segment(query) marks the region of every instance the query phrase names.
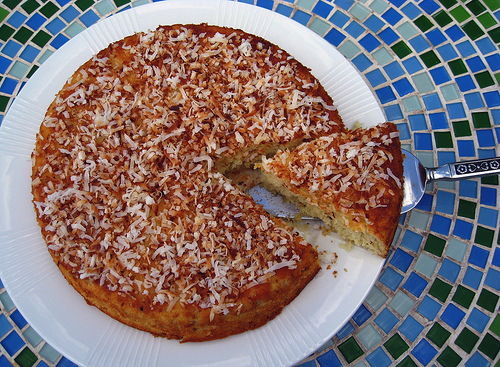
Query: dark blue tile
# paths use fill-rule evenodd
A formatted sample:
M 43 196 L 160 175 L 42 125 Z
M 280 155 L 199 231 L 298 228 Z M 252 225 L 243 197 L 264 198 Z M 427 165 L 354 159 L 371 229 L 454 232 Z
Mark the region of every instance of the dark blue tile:
M 386 72 L 390 79 L 395 79 L 405 74 L 404 70 L 403 69 L 400 64 L 396 61 L 394 61 L 384 66 L 384 71 Z
M 443 43 L 447 40 L 446 36 L 443 34 L 439 28 L 434 28 L 425 34 L 426 36 L 432 44 L 432 45 L 436 47 Z
M 386 23 L 384 22 L 374 14 L 372 14 L 364 21 L 364 25 L 370 30 L 374 33 L 375 33 L 379 32 Z
M 440 9 L 440 5 L 435 2 L 436 1 L 430 0 L 424 0 L 420 2 L 419 5 L 426 13 L 431 14 Z
M 25 344 L 23 340 L 17 333 L 15 330 L 12 330 L 0 343 L 8 354 L 12 356 L 18 352 Z
M 50 44 L 52 46 L 57 49 L 61 47 L 63 45 L 68 41 L 69 41 L 69 38 L 68 38 L 62 34 L 58 34 L 52 41 Z
M 398 330 L 403 335 L 411 341 L 414 342 L 424 328 L 421 324 L 410 315 L 408 315 L 400 326 Z
M 473 224 L 459 219 L 457 219 L 455 225 L 453 232 L 454 235 L 467 240 L 470 240 L 472 235 L 473 228 Z
M 439 95 L 436 93 L 430 93 L 432 94 L 427 94 L 422 97 L 427 111 L 430 111 L 443 108 L 443 104 L 441 102 Z M 447 120 L 446 123 L 446 128 L 448 128 L 448 125 Z M 435 115 L 436 113 L 432 114 L 428 114 L 430 118 L 430 115 Z M 446 114 L 442 113 L 440 113 L 444 116 Z M 432 125 L 432 119 L 431 121 L 431 127 Z M 445 119 L 446 120 L 446 117 L 444 117 Z
M 0 314 L 0 338 L 1 338 L 6 334 L 13 328 L 11 324 L 4 314 Z
M 280 14 L 285 15 L 283 16 L 289 17 L 293 11 L 293 8 L 290 7 L 283 4 L 278 4 L 278 5 L 275 11 Z
M 369 33 L 359 40 L 360 45 L 366 49 L 366 51 L 371 52 L 377 48 L 381 43 L 370 33 Z
M 18 84 L 18 81 L 10 78 L 4 78 L 4 79 L 0 86 L 0 92 L 8 94 L 13 94 L 14 91 Z
M 342 363 L 340 361 L 338 357 L 333 350 L 331 350 L 326 353 L 320 356 L 316 359 L 321 367 L 342 367 Z M 311 367 L 313 366 L 312 364 Z
M 47 21 L 47 18 L 38 13 L 35 13 L 30 16 L 30 18 L 26 21 L 26 25 L 31 28 L 31 29 L 36 31 L 37 30 Z
M 447 129 L 449 128 L 449 124 L 445 113 L 443 112 L 438 112 L 434 113 L 430 113 L 429 116 L 430 123 L 433 130 Z
M 449 28 L 445 30 L 445 32 L 450 39 L 455 42 L 459 40 L 465 36 L 465 34 L 459 26 L 455 25 L 454 25 Z
M 352 318 L 356 323 L 359 327 L 360 326 L 372 316 L 371 312 L 363 305 L 361 305 L 357 310 L 353 316 Z
M 500 70 L 500 54 L 492 54 L 494 55 L 490 55 L 485 58 L 489 66 L 492 70 L 492 71 L 496 71 Z
M 452 303 L 449 303 L 448 305 L 441 315 L 441 320 L 445 322 L 447 324 L 454 329 L 456 329 L 459 325 L 462 320 L 465 316 L 465 312 L 460 309 Z
M 403 272 L 404 273 L 406 273 L 411 264 L 414 259 L 414 257 L 406 252 L 399 248 L 394 251 L 394 252 L 389 262 L 392 265 Z
M 341 44 L 341 42 L 347 37 L 333 27 L 324 37 L 328 42 L 337 47 Z
M 386 82 L 387 80 L 380 70 L 381 69 L 374 69 L 374 70 L 367 73 L 365 75 L 368 81 L 371 85 L 373 87 L 375 87 L 381 84 Z
M 458 77 L 455 79 L 460 91 L 465 92 L 476 88 L 475 82 L 474 81 L 470 75 L 465 75 Z
M 428 49 L 430 46 L 429 42 L 422 36 L 418 35 L 409 40 L 410 44 L 417 53 L 420 53 Z
M 336 335 L 339 340 L 342 340 L 353 332 L 355 331 L 355 329 L 353 325 L 349 322 L 347 322 L 339 331 Z
M 4 355 L 0 355 L 0 367 L 13 367 L 13 366 L 9 361 Z
M 449 218 L 439 215 L 435 214 L 432 219 L 430 230 L 436 233 L 442 234 L 443 235 L 448 236 L 451 228 L 452 220 Z
M 451 80 L 451 79 L 447 71 L 444 67 L 440 66 L 429 71 L 433 80 L 436 85 L 439 85 L 447 82 Z
M 11 320 L 12 319 L 19 329 L 23 329 L 27 324 L 27 322 L 25 319 L 17 309 L 10 315 Z
M 428 282 L 416 273 L 412 272 L 406 281 L 403 287 L 411 293 L 418 298 L 422 293 L 428 284 Z
M 406 77 L 397 81 L 393 82 L 393 86 L 400 97 L 402 97 L 415 91 L 413 87 Z
M 389 367 L 391 364 L 391 360 L 387 354 L 383 351 L 382 347 L 378 347 L 366 357 L 366 361 L 368 362 L 370 366 L 385 367 Z
M 394 5 L 394 6 L 398 8 L 402 6 L 405 2 L 405 0 L 390 0 L 388 1 Z
M 437 50 L 441 57 L 444 61 L 449 61 L 458 57 L 459 56 L 455 49 L 452 45 L 448 44 L 446 44 L 437 48 Z
M 417 204 L 416 208 L 420 210 L 429 212 L 432 210 L 432 206 L 434 198 L 434 196 L 430 194 L 426 193 L 425 193 L 418 204 Z
M 389 24 L 393 25 L 393 26 L 401 20 L 403 16 L 397 11 L 393 8 L 387 8 L 389 9 L 382 14 L 382 18 Z
M 399 35 L 395 33 L 392 29 L 392 28 L 387 27 L 378 34 L 381 39 L 389 46 L 400 39 Z
M 423 339 L 412 349 L 411 354 L 421 363 L 425 366 L 429 364 L 433 358 L 437 355 L 438 351 L 425 339 Z
M 330 13 L 333 8 L 334 7 L 329 4 L 328 4 L 323 1 L 319 1 L 313 9 L 312 11 L 317 15 L 326 19 L 327 17 Z M 270 2 L 273 3 L 273 1 Z
M 418 17 L 422 12 L 415 4 L 410 2 L 401 9 L 404 14 L 409 18 L 413 20 L 414 19 Z
M 375 90 L 375 92 L 381 103 L 384 104 L 396 100 L 396 96 L 394 92 L 391 87 L 392 86 L 388 86 Z
M 384 308 L 380 313 L 374 320 L 375 323 L 387 334 L 392 330 L 399 321 L 398 317 L 395 316 L 388 308 Z
M 414 134 L 415 146 L 416 150 L 433 150 L 432 135 L 429 133 L 416 133 Z
M 498 91 L 489 91 L 491 92 L 487 92 L 483 93 L 483 96 L 488 107 L 491 108 L 500 106 L 500 95 Z
M 414 56 L 411 57 L 403 61 L 403 65 L 408 72 L 409 74 L 413 74 L 423 69 L 423 67 L 420 61 Z
M 465 362 L 465 367 L 490 367 L 491 363 L 483 356 L 481 354 L 478 350 Z
M 274 3 L 274 1 L 270 0 L 257 0 L 257 1 L 256 5 L 263 8 L 270 10 L 272 10 Z
M 5 73 L 9 67 L 11 65 L 12 61 L 2 56 L 0 56 L 0 74 L 5 74 Z
M 298 367 L 316 367 L 316 362 L 313 360 L 306 362 L 297 366 Z
M 418 252 L 421 246 L 423 240 L 423 236 L 410 230 L 406 230 L 403 237 L 401 244 L 404 247 L 416 253 Z
M 482 281 L 483 273 L 480 271 L 476 269 L 469 266 L 468 265 L 466 272 L 464 276 L 463 283 L 464 284 L 474 289 L 478 290 L 481 282 Z
M 475 157 L 476 153 L 474 142 L 470 140 L 458 140 L 457 143 L 458 150 L 460 158 L 461 157 L 469 157 L 467 158 Z
M 479 147 L 492 147 L 496 145 L 496 143 L 494 135 L 492 130 L 476 130 L 476 133 L 478 141 Z
M 482 96 L 479 92 L 474 92 L 472 93 L 466 94 L 464 95 L 468 108 L 471 110 L 482 108 L 485 106 Z
M 417 312 L 431 321 L 435 319 L 441 308 L 441 304 L 427 295 L 426 295 L 420 304 L 417 309 Z
M 488 251 L 475 245 L 473 245 L 471 249 L 470 254 L 468 259 L 468 263 L 479 267 L 484 269 L 486 266 L 489 255 Z
M 461 197 L 476 198 L 477 198 L 477 193 L 478 185 L 477 181 L 469 180 L 464 180 L 459 182 L 459 194 Z
M 481 188 L 480 197 L 480 203 L 483 205 L 493 206 L 496 207 L 497 205 L 497 189 L 482 186 Z
M 466 322 L 466 323 L 480 333 L 482 333 L 490 320 L 490 317 L 476 308 L 473 308 Z
M 475 56 L 471 58 L 465 60 L 468 66 L 473 73 L 479 72 L 480 71 L 486 69 L 486 67 L 485 65 L 479 56 Z
M 403 280 L 403 276 L 399 274 L 394 270 L 389 267 L 384 270 L 379 278 L 379 281 L 390 289 L 394 291 L 398 288 L 400 284 Z
M 58 4 L 62 7 L 63 7 L 67 4 L 73 0 L 56 0 Z
M 79 367 L 74 363 L 70 361 L 70 360 L 63 356 L 56 365 L 56 367 Z
M 455 194 L 450 192 L 439 190 L 437 194 L 436 201 L 436 211 L 443 213 L 452 215 L 454 213 L 455 201 Z
M 492 268 L 489 268 L 485 279 L 485 285 L 486 285 L 498 291 L 500 291 L 500 271 L 498 271 Z

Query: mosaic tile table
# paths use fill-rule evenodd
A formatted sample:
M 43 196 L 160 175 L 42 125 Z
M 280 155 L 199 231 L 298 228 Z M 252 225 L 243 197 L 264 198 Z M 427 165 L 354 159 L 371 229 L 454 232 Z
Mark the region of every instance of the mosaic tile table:
M 313 30 L 339 49 L 363 76 L 375 94 L 388 120 L 398 125 L 405 148 L 412 151 L 429 167 L 453 161 L 495 156 L 500 154 L 500 0 L 295 0 L 254 0 L 244 1 L 282 14 Z M 403 216 L 391 252 L 377 281 L 365 301 L 346 325 L 325 345 L 301 363 L 302 367 L 351 365 L 356 366 L 500 366 L 500 246 L 499 227 L 500 189 L 498 176 L 482 179 L 429 185 L 423 200 L 415 210 Z M 0 123 L 14 98 L 27 80 L 52 53 L 71 38 L 100 19 L 124 9 L 141 5 L 148 1 L 108 0 L 3 0 L 0 6 Z M 74 366 L 72 362 L 52 348 L 27 323 L 0 282 L 0 366 Z

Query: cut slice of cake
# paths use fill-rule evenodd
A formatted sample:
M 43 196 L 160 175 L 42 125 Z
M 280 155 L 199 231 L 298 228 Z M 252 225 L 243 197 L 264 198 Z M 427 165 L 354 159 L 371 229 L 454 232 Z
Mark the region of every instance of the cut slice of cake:
M 261 179 L 264 186 L 284 196 L 299 206 L 303 214 L 320 218 L 346 241 L 365 248 L 382 257 L 386 257 L 397 228 L 403 197 L 403 160 L 397 127 L 391 123 L 384 123 L 371 128 L 350 130 L 313 140 L 302 144 L 293 150 L 282 150 L 270 159 L 264 158 L 260 167 L 262 171 Z

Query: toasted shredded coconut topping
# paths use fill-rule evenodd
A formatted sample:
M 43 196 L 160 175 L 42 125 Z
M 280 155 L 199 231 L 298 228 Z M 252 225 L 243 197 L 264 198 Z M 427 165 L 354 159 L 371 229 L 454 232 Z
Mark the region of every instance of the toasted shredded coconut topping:
M 171 308 L 178 302 L 212 309 L 212 313 L 225 313 L 238 308 L 238 295 L 269 278 L 282 268 L 293 269 L 301 258 L 286 245 L 297 238 L 267 214 L 219 172 L 216 166 L 239 154 L 250 162 L 276 144 L 286 144 L 335 132 L 340 128 L 331 118 L 336 109 L 317 94 L 320 87 L 315 79 L 305 74 L 287 54 L 255 37 L 244 38 L 236 33 L 201 33 L 194 27 L 174 26 L 132 36 L 110 46 L 111 57 L 101 52 L 77 71 L 56 99 L 43 122 L 34 157 L 33 188 L 35 203 L 45 240 L 54 257 L 82 279 L 88 278 L 109 289 L 136 298 L 148 298 L 151 305 L 166 304 Z M 329 167 L 306 167 L 303 178 L 314 177 Z M 350 159 L 353 148 L 347 148 L 339 153 Z

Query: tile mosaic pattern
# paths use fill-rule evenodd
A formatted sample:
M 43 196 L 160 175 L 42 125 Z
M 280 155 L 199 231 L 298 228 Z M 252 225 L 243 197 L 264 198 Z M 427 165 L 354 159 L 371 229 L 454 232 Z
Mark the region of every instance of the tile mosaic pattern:
M 500 155 L 500 0 L 241 0 L 282 14 L 313 30 L 339 49 L 363 76 L 377 97 L 388 120 L 398 124 L 404 147 L 412 151 L 429 167 L 454 161 Z M 498 176 L 459 182 L 448 182 L 429 185 L 425 196 L 415 210 L 403 216 L 392 249 L 381 274 L 367 298 L 351 319 L 330 341 L 300 364 L 304 367 L 353 365 L 358 366 L 500 366 L 500 246 L 499 229 L 500 190 Z M 13 99 L 29 78 L 48 57 L 72 37 L 101 19 L 122 10 L 144 4 L 149 0 L 3 0 L 0 5 L 0 124 Z M 75 366 L 72 362 L 57 352 L 34 331 L 16 308 L 0 280 L 0 366 Z

